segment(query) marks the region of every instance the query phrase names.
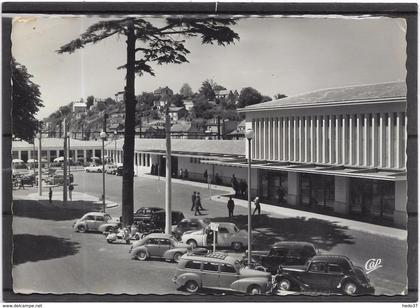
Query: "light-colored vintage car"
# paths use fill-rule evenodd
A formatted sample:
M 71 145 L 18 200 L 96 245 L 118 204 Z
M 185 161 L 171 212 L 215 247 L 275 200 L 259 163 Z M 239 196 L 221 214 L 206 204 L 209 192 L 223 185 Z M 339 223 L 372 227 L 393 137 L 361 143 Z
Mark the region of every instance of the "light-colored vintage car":
M 105 224 L 118 224 L 120 220 L 116 219 L 114 220 L 109 214 L 100 212 L 91 212 L 87 213 L 81 218 L 75 221 L 73 225 L 73 229 L 78 232 L 94 231 L 95 232 L 103 232 L 101 226 Z
M 191 293 L 195 293 L 201 288 L 227 290 L 236 292 L 252 294 L 263 294 L 271 292 L 272 281 L 270 273 L 260 271 L 247 268 L 236 259 L 225 254 L 216 252 L 201 256 L 188 253 L 182 256 L 178 264 L 176 272 L 173 281 L 178 288 L 182 288 Z
M 194 247 L 208 247 L 213 245 L 213 234 L 212 228 L 217 225 L 218 230 L 216 233 L 216 247 L 230 247 L 235 250 L 240 250 L 247 247 L 247 241 L 248 239 L 247 232 L 238 228 L 234 223 L 222 222 L 212 222 L 209 226 L 203 229 L 195 231 L 189 231 L 185 232 L 182 236 L 182 242 L 183 242 Z
M 191 247 L 186 244 L 178 242 L 173 236 L 161 233 L 152 233 L 139 240 L 134 242 L 131 247 L 129 252 L 130 252 L 132 259 L 137 259 L 143 261 L 147 260 L 149 258 L 162 258 L 166 261 L 171 261 L 178 262 L 183 254 L 187 253 Z
M 101 165 L 91 165 L 89 166 L 84 168 L 85 172 L 87 173 L 91 172 L 95 172 L 99 173 L 102 172 L 103 168 L 103 166 Z

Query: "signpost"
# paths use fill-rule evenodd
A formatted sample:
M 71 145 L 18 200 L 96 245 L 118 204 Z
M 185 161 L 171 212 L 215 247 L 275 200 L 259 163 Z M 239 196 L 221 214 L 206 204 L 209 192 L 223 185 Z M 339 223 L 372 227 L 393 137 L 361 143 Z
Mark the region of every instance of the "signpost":
M 210 228 L 213 232 L 213 252 L 217 251 L 216 250 L 216 238 L 219 226 L 219 224 L 217 223 L 210 223 Z

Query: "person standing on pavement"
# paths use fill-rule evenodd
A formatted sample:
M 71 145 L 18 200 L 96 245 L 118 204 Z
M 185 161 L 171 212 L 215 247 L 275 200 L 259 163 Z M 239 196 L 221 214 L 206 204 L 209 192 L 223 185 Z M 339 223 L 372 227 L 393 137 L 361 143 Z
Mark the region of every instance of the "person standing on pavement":
M 233 189 L 234 189 L 235 193 L 235 197 L 239 196 L 238 195 L 238 189 L 239 189 L 238 185 L 238 181 L 233 173 L 231 180 L 231 184 Z
M 227 205 L 229 216 L 229 217 L 233 217 L 234 216 L 233 214 L 234 208 L 235 206 L 234 201 L 230 195 Z
M 200 216 L 202 215 L 200 211 L 200 207 L 202 209 L 200 197 L 199 193 L 197 193 L 195 200 L 195 211 L 194 216 L 197 216 L 197 212 Z
M 256 214 L 254 213 L 258 211 L 258 215 L 262 214 L 261 213 L 261 209 L 259 199 L 259 197 L 257 196 L 254 201 L 255 205 L 255 208 L 252 215 Z
M 71 183 L 69 186 L 69 196 L 71 202 L 72 200 L 72 192 L 74 189 L 74 187 Z
M 192 197 L 192 205 L 191 210 L 192 212 L 195 208 L 196 197 L 196 193 L 194 190 Z
M 199 199 L 199 210 L 204 210 L 203 206 L 202 208 L 201 199 L 200 192 L 197 192 L 197 195 Z
M 51 186 L 49 189 L 49 203 L 53 202 L 52 201 L 52 196 L 53 192 Z

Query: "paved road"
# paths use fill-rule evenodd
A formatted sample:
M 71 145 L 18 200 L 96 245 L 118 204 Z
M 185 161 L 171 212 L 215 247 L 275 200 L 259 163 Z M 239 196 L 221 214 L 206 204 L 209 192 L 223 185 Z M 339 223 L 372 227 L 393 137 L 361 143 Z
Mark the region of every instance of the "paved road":
M 13 273 L 16 291 L 23 292 L 86 293 L 171 294 L 184 292 L 176 290 L 172 284 L 171 278 L 175 270 L 175 264 L 158 261 L 143 262 L 130 260 L 128 254 L 128 245 L 108 245 L 101 234 L 79 234 L 71 231 L 71 224 L 74 219 L 81 216 L 80 212 L 60 209 L 59 215 L 45 215 L 38 211 L 29 215 L 24 210 L 14 219 L 15 245 L 18 252 Z M 405 289 L 406 271 L 406 243 L 397 239 L 336 227 L 333 223 L 310 219 L 263 215 L 260 221 L 255 223 L 254 240 L 255 245 L 261 248 L 277 240 L 305 240 L 315 242 L 321 253 L 342 254 L 349 256 L 355 264 L 362 266 L 369 258 L 381 258 L 383 267 L 369 274 L 371 280 L 380 294 L 399 294 Z M 227 212 L 225 204 L 209 200 L 210 195 L 223 192 L 182 184 L 173 184 L 173 208 L 184 212 L 185 216 L 191 216 L 191 195 L 193 191 L 200 191 L 206 212 L 206 217 L 226 219 Z M 164 182 L 148 178 L 136 177 L 135 182 L 135 209 L 144 206 L 157 206 L 164 207 Z M 76 190 L 99 196 L 101 192 L 101 174 L 87 174 L 80 172 L 75 174 Z M 107 199 L 121 203 L 121 184 L 122 178 L 109 175 L 107 179 Z M 246 227 L 246 209 L 238 206 L 235 210 L 235 222 L 242 228 Z M 117 217 L 121 216 L 121 206 L 109 210 L 110 214 Z M 15 198 L 23 198 L 27 191 L 15 191 Z M 33 207 L 33 204 L 21 203 L 18 207 Z

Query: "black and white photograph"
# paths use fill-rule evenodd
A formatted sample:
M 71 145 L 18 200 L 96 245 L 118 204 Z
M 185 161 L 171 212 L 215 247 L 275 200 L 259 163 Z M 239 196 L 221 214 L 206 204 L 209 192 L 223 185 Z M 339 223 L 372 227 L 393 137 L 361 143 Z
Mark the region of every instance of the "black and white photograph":
M 408 280 L 407 145 L 407 19 L 385 15 L 295 14 L 273 15 L 205 14 L 136 14 L 131 15 L 69 14 L 11 14 L 11 90 L 11 150 L 1 152 L 10 158 L 10 173 L 12 230 L 11 283 L 15 294 L 181 295 L 199 302 L 201 295 L 233 299 L 246 295 L 249 302 L 267 298 L 277 302 L 298 295 L 339 296 L 350 302 L 360 296 L 397 296 L 402 299 L 409 294 Z

